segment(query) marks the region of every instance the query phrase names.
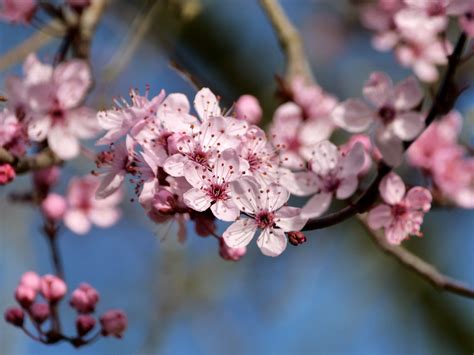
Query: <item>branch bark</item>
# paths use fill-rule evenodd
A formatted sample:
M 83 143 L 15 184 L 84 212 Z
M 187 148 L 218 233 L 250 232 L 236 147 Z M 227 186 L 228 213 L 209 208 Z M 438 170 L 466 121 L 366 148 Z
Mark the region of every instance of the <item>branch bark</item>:
M 358 216 L 359 220 L 366 230 L 372 240 L 381 250 L 395 258 L 401 264 L 417 274 L 419 276 L 434 287 L 440 290 L 449 292 L 469 298 L 474 298 L 474 290 L 467 285 L 457 280 L 443 274 L 433 266 L 401 246 L 392 245 L 387 242 L 384 233 L 380 231 L 375 231 L 371 230 L 367 223 L 365 216 Z
M 314 82 L 314 80 L 308 59 L 305 52 L 303 42 L 298 31 L 288 18 L 283 9 L 277 0 L 260 0 L 260 3 L 268 18 L 271 23 L 280 43 L 280 46 L 286 58 L 286 67 L 285 80 L 290 83 L 295 77 L 302 77 L 309 82 Z
M 16 174 L 23 174 L 31 171 L 35 171 L 62 164 L 62 160 L 58 157 L 48 148 L 47 148 L 33 156 L 29 156 L 18 158 L 14 156 L 4 149 L 0 147 L 0 163 L 4 164 L 7 163 L 11 165 L 15 170 Z

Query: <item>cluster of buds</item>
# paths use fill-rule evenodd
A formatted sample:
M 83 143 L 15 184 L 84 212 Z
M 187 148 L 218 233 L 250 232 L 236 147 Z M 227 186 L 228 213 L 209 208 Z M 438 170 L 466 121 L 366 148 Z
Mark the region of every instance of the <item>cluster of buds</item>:
M 24 329 L 26 333 L 36 340 L 46 344 L 55 343 L 61 341 L 67 341 L 77 347 L 86 345 L 100 336 L 109 336 L 122 337 L 127 327 L 127 318 L 123 311 L 114 309 L 106 312 L 100 316 L 100 330 L 94 335 L 88 339 L 84 338 L 95 328 L 97 322 L 93 315 L 99 299 L 99 293 L 91 286 L 84 283 L 72 292 L 69 303 L 78 314 L 76 318 L 76 336 L 71 337 L 62 333 L 57 312 L 58 303 L 67 295 L 67 284 L 60 278 L 53 275 L 45 275 L 41 277 L 33 271 L 29 271 L 23 274 L 15 291 L 15 298 L 20 307 L 9 307 L 5 313 L 5 320 L 13 325 Z M 39 334 L 35 335 L 26 328 L 25 321 L 26 316 Z M 50 328 L 46 331 L 44 325 L 49 320 Z

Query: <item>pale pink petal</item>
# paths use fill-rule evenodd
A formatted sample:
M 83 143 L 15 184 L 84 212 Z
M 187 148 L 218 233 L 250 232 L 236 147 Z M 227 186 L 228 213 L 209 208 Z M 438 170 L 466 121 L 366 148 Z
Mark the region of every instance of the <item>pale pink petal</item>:
M 379 186 L 379 190 L 382 198 L 388 204 L 393 205 L 397 204 L 401 202 L 405 194 L 406 188 L 405 190 L 405 185 L 402 179 L 395 173 L 391 172 L 383 178 Z
M 311 160 L 311 165 L 312 171 L 319 175 L 327 175 L 330 171 L 334 169 L 338 166 L 340 157 L 338 149 L 334 144 L 329 141 L 325 141 L 318 143 L 315 147 L 312 159 Z
M 366 151 L 363 144 L 360 142 L 356 142 L 352 148 L 342 159 L 340 166 L 340 171 L 339 176 L 341 177 L 350 176 L 354 176 L 360 173 L 366 164 Z
M 83 211 L 77 209 L 73 209 L 67 211 L 64 217 L 64 222 L 67 228 L 68 228 L 72 231 L 77 234 L 85 234 L 91 229 L 91 224 L 87 216 Z
M 211 199 L 206 193 L 201 190 L 197 188 L 193 188 L 184 193 L 183 198 L 184 203 L 189 207 L 197 211 L 201 212 L 207 210 L 211 205 Z
M 421 80 L 429 83 L 434 82 L 438 79 L 439 75 L 438 71 L 435 65 L 434 65 L 427 61 L 423 60 L 418 60 L 414 65 L 413 69 L 415 73 L 418 77 Z
M 407 233 L 405 230 L 404 226 L 400 223 L 395 223 L 385 229 L 385 233 L 388 243 L 395 245 L 399 245 L 402 241 L 408 237 Z
M 380 107 L 387 103 L 390 100 L 392 91 L 393 83 L 389 76 L 382 72 L 373 72 L 365 83 L 363 90 L 363 93 L 366 99 L 372 103 L 376 107 Z
M 383 227 L 387 227 L 391 223 L 392 219 L 392 215 L 390 206 L 383 204 L 377 206 L 371 210 L 368 214 L 368 218 L 367 220 L 368 224 L 371 229 L 376 230 Z
M 397 84 L 394 88 L 393 93 L 393 101 L 394 105 L 397 110 L 407 110 L 415 108 L 420 103 L 423 98 L 423 92 L 418 82 L 415 77 L 411 76 Z
M 166 160 L 163 169 L 170 175 L 176 177 L 183 176 L 184 174 L 184 168 L 185 164 L 188 160 L 186 157 L 181 154 L 178 153 L 171 156 Z
M 358 182 L 357 175 L 349 175 L 351 176 L 346 176 L 341 182 L 336 191 L 336 197 L 339 199 L 343 200 L 353 195 L 357 188 L 358 184 Z
M 308 219 L 301 217 L 301 209 L 294 207 L 281 207 L 275 214 L 275 224 L 285 232 L 295 231 L 299 231 L 303 228 L 306 223 Z
M 72 59 L 58 65 L 55 69 L 53 74 L 55 82 L 57 85 L 57 97 L 63 108 L 71 108 L 77 106 L 82 101 L 91 85 L 92 82 L 90 69 L 86 61 L 76 59 Z
M 231 185 L 232 194 L 232 198 L 234 202 L 238 207 L 242 211 L 246 213 L 256 214 L 259 209 L 261 208 L 262 204 L 259 198 L 260 194 L 259 191 L 260 187 L 256 179 L 252 177 L 242 177 L 242 178 L 232 182 Z
M 184 94 L 179 93 L 175 93 L 167 96 L 167 97 L 158 108 L 157 113 L 157 117 L 166 129 L 172 132 L 191 132 L 191 125 L 199 124 L 196 118 L 189 114 L 190 106 L 188 99 Z
M 90 211 L 88 216 L 92 223 L 100 227 L 105 228 L 109 227 L 116 223 L 121 217 L 121 213 L 119 209 L 113 208 L 95 208 Z
M 420 187 L 414 187 L 408 191 L 406 196 L 406 200 L 411 208 L 415 209 L 419 209 L 427 213 L 431 207 L 432 197 L 430 191 L 424 188 Z
M 65 160 L 73 158 L 79 155 L 80 151 L 80 147 L 78 138 L 67 128 L 58 125 L 50 128 L 48 135 L 48 144 L 52 151 L 57 154 L 60 158 Z
M 239 217 L 240 211 L 238 207 L 230 200 L 219 200 L 211 206 L 211 210 L 216 218 L 225 221 L 229 222 L 234 221 Z
M 318 217 L 328 210 L 332 200 L 332 193 L 317 193 L 309 199 L 309 200 L 303 207 L 301 211 L 301 217 L 306 218 L 314 218 Z
M 383 160 L 389 165 L 395 167 L 401 164 L 403 157 L 403 144 L 400 138 L 396 136 L 388 130 L 379 129 L 376 134 L 375 141 L 376 145 L 383 157 Z
M 335 123 L 341 127 L 349 132 L 354 133 L 359 133 L 366 130 L 374 120 L 374 112 L 362 101 L 353 99 L 349 99 L 336 107 L 332 112 L 332 116 Z
M 105 130 L 118 129 L 122 127 L 123 117 L 124 113 L 122 111 L 116 110 L 102 110 L 97 113 L 97 117 L 99 125 Z
M 310 121 L 305 122 L 301 128 L 299 135 L 299 139 L 303 145 L 307 145 L 307 146 L 315 144 L 327 139 L 329 139 L 334 129 L 333 125 L 329 119 L 322 118 L 318 118 L 318 119 Z
M 234 248 L 238 248 L 247 246 L 253 237 L 257 229 L 257 225 L 253 219 L 245 218 L 236 221 L 228 227 L 222 236 L 225 242 L 229 247 Z
M 298 196 L 307 196 L 314 193 L 319 189 L 317 176 L 312 172 L 292 172 L 289 170 L 285 169 L 279 177 L 278 182 L 288 190 L 292 194 Z
M 261 192 L 262 201 L 261 202 L 265 209 L 269 211 L 276 211 L 285 204 L 288 200 L 290 196 L 289 192 L 282 186 L 278 184 L 274 183 L 266 187 L 262 187 Z
M 72 109 L 67 111 L 65 119 L 68 121 L 70 129 L 78 138 L 85 139 L 89 139 L 94 137 L 100 130 L 98 124 L 95 110 L 83 106 L 78 108 Z
M 200 188 L 202 187 L 211 180 L 212 176 L 211 172 L 207 168 L 200 165 L 196 163 L 188 161 L 184 165 L 183 174 L 186 180 L 192 187 L 196 188 Z M 165 171 L 167 171 L 166 169 L 165 167 Z
M 287 238 L 284 232 L 280 229 L 266 228 L 260 235 L 257 240 L 257 244 L 263 254 L 267 256 L 274 257 L 279 255 L 286 249 L 287 243 Z
M 108 197 L 118 190 L 121 186 L 125 178 L 125 173 L 123 172 L 119 173 L 113 172 L 102 177 L 100 184 L 96 192 L 96 198 L 101 199 Z
M 422 131 L 425 126 L 425 119 L 424 115 L 416 112 L 405 112 L 397 115 L 394 121 L 392 122 L 391 127 L 396 136 L 402 140 L 409 141 L 413 139 L 419 135 Z
M 202 88 L 196 95 L 194 101 L 194 106 L 200 118 L 204 121 L 211 117 L 221 116 L 221 111 L 218 100 L 211 90 L 207 88 Z
M 34 117 L 32 121 L 28 126 L 28 135 L 31 140 L 36 141 L 43 141 L 47 136 L 51 125 L 51 121 L 49 117 L 47 116 L 37 116 L 39 117 Z

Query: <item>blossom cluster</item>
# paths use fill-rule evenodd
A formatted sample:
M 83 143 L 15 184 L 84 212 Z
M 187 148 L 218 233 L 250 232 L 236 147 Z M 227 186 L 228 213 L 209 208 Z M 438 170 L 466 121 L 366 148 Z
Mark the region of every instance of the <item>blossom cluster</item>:
M 10 307 L 5 312 L 5 320 L 12 325 L 23 328 L 28 333 L 25 322 L 26 316 L 38 332 L 38 340 L 47 343 L 54 343 L 67 336 L 58 332 L 57 325 L 59 321 L 57 317 L 56 307 L 63 300 L 67 293 L 67 285 L 61 278 L 51 275 L 40 276 L 31 270 L 23 274 L 15 291 L 15 299 L 20 307 Z M 96 322 L 93 314 L 100 297 L 98 291 L 88 284 L 83 283 L 71 293 L 69 304 L 77 312 L 76 323 L 76 335 L 68 338 L 74 346 L 78 347 L 86 344 L 99 335 L 121 337 L 127 327 L 127 317 L 121 310 L 111 309 L 99 317 L 101 328 L 92 338 L 87 339 L 83 338 L 94 329 Z M 49 321 L 51 331 L 44 331 L 45 324 Z M 43 301 L 38 301 L 40 295 Z
M 452 50 L 452 45 L 445 37 L 450 17 L 457 18 L 462 29 L 471 36 L 474 36 L 474 2 L 470 0 L 377 0 L 373 3 L 362 6 L 360 12 L 362 23 L 368 28 L 374 31 L 373 46 L 377 49 L 383 51 L 394 50 L 396 57 L 401 65 L 411 68 L 422 81 L 429 82 L 435 82 L 439 76 L 437 66 L 447 64 L 447 56 Z

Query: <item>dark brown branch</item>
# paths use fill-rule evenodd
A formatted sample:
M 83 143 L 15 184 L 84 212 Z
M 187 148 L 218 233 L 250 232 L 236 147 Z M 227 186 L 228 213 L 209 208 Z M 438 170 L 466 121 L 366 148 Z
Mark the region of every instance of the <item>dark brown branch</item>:
M 286 67 L 285 80 L 290 83 L 295 77 L 301 77 L 310 82 L 314 82 L 314 80 L 308 59 L 305 52 L 303 42 L 297 30 L 285 13 L 278 0 L 260 0 L 261 6 L 266 13 L 268 18 L 271 23 L 278 38 L 281 47 L 286 59 Z
M 359 213 L 367 212 L 376 201 L 378 197 L 378 188 L 380 181 L 393 169 L 383 162 L 379 162 L 377 175 L 364 193 L 356 199 L 356 201 L 340 210 L 318 218 L 310 219 L 303 229 L 307 231 L 325 228 L 342 222 L 354 216 Z M 426 122 L 425 129 L 438 117 L 451 111 L 455 103 L 458 93 L 454 81 L 456 70 L 460 63 L 462 54 L 467 40 L 466 34 L 462 33 L 459 38 L 453 52 L 448 59 L 448 65 L 442 81 L 426 118 Z M 416 137 L 413 141 L 407 142 L 404 146 L 405 152 L 416 139 Z
M 28 156 L 20 158 L 17 158 L 4 149 L 0 147 L 0 163 L 6 163 L 11 164 L 17 174 L 23 174 L 32 171 L 40 170 L 46 168 L 62 164 L 62 160 L 57 157 L 51 150 L 47 148 L 33 156 Z
M 374 231 L 370 229 L 364 217 L 360 216 L 359 219 L 373 241 L 381 250 L 395 258 L 399 262 L 410 270 L 414 272 L 423 279 L 431 284 L 435 288 L 469 298 L 474 298 L 474 289 L 470 288 L 469 286 L 443 274 L 432 265 L 412 253 L 403 247 L 389 244 L 386 240 L 384 233 L 380 231 Z

